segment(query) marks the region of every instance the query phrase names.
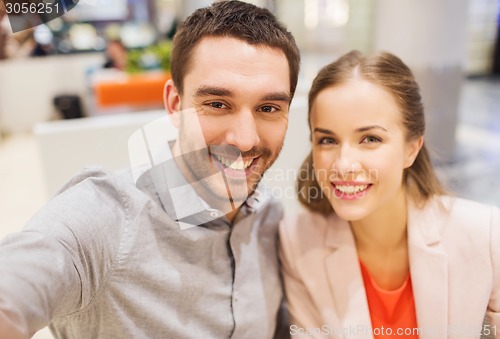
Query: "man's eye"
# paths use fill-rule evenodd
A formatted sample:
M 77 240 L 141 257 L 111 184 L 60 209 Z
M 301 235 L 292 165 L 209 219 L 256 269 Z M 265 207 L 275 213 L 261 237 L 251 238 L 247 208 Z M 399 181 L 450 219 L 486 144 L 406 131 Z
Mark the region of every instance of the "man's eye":
M 259 109 L 263 112 L 268 113 L 272 113 L 278 110 L 277 108 L 272 106 L 266 105 L 267 106 L 263 106 Z
M 224 103 L 218 102 L 211 102 L 207 104 L 212 108 L 221 109 L 226 108 L 226 105 L 222 104 Z

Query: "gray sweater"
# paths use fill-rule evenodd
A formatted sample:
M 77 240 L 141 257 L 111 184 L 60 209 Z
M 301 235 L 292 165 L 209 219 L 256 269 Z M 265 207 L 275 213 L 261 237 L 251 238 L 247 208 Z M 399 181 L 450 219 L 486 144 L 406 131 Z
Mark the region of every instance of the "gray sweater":
M 134 186 L 129 173 L 115 174 L 90 168 L 77 175 L 49 202 L 32 219 L 22 232 L 7 236 L 0 244 L 0 312 L 29 336 L 49 323 L 54 336 L 61 338 L 271 338 L 275 330 L 277 313 L 282 299 L 282 293 L 277 255 L 277 225 L 282 216 L 282 206 L 261 194 L 250 197 L 242 207 L 232 226 L 225 216 L 214 219 L 214 210 L 201 211 L 198 216 L 207 213 L 209 222 L 199 226 L 182 229 L 166 211 L 165 199 L 161 199 L 151 179 L 146 176 Z

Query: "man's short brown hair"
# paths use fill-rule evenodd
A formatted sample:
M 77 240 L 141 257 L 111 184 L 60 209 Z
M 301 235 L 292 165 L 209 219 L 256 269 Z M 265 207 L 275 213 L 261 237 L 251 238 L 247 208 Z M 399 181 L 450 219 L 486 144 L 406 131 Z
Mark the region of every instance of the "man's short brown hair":
M 182 94 L 183 90 L 183 81 L 191 62 L 191 56 L 196 45 L 203 37 L 229 37 L 238 39 L 252 45 L 261 45 L 282 50 L 288 60 L 290 77 L 290 93 L 292 98 L 297 84 L 300 61 L 300 56 L 298 48 L 293 37 L 282 24 L 278 22 L 274 15 L 267 10 L 248 3 L 237 1 L 224 1 L 215 3 L 208 7 L 198 9 L 183 22 L 174 36 L 171 60 L 171 74 L 178 91 Z

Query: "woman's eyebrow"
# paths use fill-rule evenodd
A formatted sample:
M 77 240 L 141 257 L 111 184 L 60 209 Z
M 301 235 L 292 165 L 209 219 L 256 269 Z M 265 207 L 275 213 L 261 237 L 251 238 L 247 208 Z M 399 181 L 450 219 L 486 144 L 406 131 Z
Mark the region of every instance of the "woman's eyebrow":
M 333 135 L 335 134 L 331 131 L 327 129 L 320 128 L 316 127 L 318 128 L 314 128 L 314 132 L 317 132 L 327 134 Z
M 356 129 L 355 132 L 361 133 L 359 132 L 365 132 L 374 129 L 380 129 L 386 132 L 388 131 L 384 128 L 380 126 L 376 125 L 372 125 L 368 126 L 362 127 Z
M 380 126 L 376 125 L 372 125 L 368 126 L 360 127 L 356 129 L 355 130 L 356 133 L 360 133 L 368 131 L 374 129 L 380 129 L 386 132 L 388 132 L 386 129 Z M 316 129 L 315 127 L 313 132 L 317 132 L 325 134 L 334 135 L 335 133 L 330 130 L 322 128 L 317 127 Z

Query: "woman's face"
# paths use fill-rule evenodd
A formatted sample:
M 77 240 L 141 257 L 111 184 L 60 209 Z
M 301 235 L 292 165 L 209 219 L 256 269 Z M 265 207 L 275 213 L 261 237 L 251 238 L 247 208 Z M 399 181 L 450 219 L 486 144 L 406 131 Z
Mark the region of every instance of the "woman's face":
M 311 119 L 314 168 L 317 180 L 337 215 L 348 221 L 362 220 L 376 212 L 390 212 L 397 202 L 405 196 L 402 182 L 403 170 L 412 164 L 422 144 L 422 138 L 410 142 L 406 141 L 405 132 L 399 107 L 391 94 L 381 87 L 363 79 L 356 78 L 339 85 L 322 90 L 317 96 L 311 109 Z

